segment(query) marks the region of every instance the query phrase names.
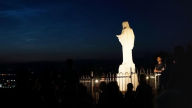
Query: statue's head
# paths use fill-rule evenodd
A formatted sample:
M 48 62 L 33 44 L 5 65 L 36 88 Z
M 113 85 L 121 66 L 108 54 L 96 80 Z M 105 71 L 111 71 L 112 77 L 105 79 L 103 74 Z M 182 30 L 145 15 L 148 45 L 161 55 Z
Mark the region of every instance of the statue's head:
M 122 24 L 123 29 L 128 28 L 129 28 L 129 24 L 128 21 L 124 21 Z

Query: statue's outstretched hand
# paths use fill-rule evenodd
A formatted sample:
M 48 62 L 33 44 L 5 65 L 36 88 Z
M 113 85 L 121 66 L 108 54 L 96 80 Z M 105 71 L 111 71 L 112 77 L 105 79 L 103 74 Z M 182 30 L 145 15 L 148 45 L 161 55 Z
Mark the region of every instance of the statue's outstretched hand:
M 120 35 L 117 35 L 115 36 L 120 37 Z

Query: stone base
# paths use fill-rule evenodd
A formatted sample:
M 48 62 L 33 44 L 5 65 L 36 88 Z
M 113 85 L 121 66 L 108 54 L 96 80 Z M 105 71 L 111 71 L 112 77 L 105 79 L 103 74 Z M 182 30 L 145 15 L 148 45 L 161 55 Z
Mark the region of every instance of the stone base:
M 134 74 L 128 74 L 127 76 L 125 75 L 122 76 L 121 74 L 117 74 L 117 82 L 119 86 L 120 91 L 126 91 L 127 89 L 127 85 L 128 83 L 132 83 L 133 84 L 133 88 L 135 91 L 139 83 L 138 82 L 138 78 L 137 73 L 132 73 Z
M 135 66 L 134 62 L 131 66 L 127 64 L 121 64 L 119 67 L 119 73 L 117 74 L 122 74 L 124 76 L 130 76 L 128 75 L 132 73 L 130 72 L 135 73 Z

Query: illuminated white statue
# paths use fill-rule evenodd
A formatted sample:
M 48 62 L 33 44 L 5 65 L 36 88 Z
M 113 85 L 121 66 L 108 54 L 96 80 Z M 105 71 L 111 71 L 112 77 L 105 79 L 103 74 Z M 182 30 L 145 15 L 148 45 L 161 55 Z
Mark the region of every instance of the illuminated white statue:
M 132 71 L 134 74 L 135 70 L 135 64 L 133 62 L 132 54 L 132 50 L 134 46 L 134 42 L 135 38 L 134 33 L 132 29 L 131 27 L 130 29 L 129 23 L 126 21 L 122 23 L 122 32 L 119 36 L 118 34 L 117 36 L 122 46 L 123 57 L 123 61 L 121 65 L 119 67 L 119 73 L 125 74 L 123 76 L 127 73 L 128 74 L 130 74 Z
M 122 28 L 122 32 L 119 36 L 118 34 L 117 36 L 122 46 L 123 57 L 123 61 L 121 65 L 119 67 L 119 73 L 117 75 L 117 80 L 119 87 L 121 91 L 126 91 L 127 89 L 127 85 L 128 83 L 132 83 L 134 87 L 133 87 L 135 91 L 138 84 L 138 80 L 137 73 L 135 71 L 135 64 L 133 62 L 132 54 L 132 50 L 134 46 L 134 42 L 135 38 L 133 30 L 131 29 L 128 22 L 126 21 L 122 23 L 123 29 Z

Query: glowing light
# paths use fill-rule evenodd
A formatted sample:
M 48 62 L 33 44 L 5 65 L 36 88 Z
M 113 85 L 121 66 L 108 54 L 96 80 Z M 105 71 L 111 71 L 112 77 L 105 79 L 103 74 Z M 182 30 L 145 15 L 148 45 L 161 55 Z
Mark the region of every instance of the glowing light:
M 147 81 L 149 78 L 149 76 L 146 76 Z
M 95 83 L 98 83 L 100 81 L 97 79 L 96 78 Z
M 151 75 L 150 78 L 155 78 L 155 77 Z

